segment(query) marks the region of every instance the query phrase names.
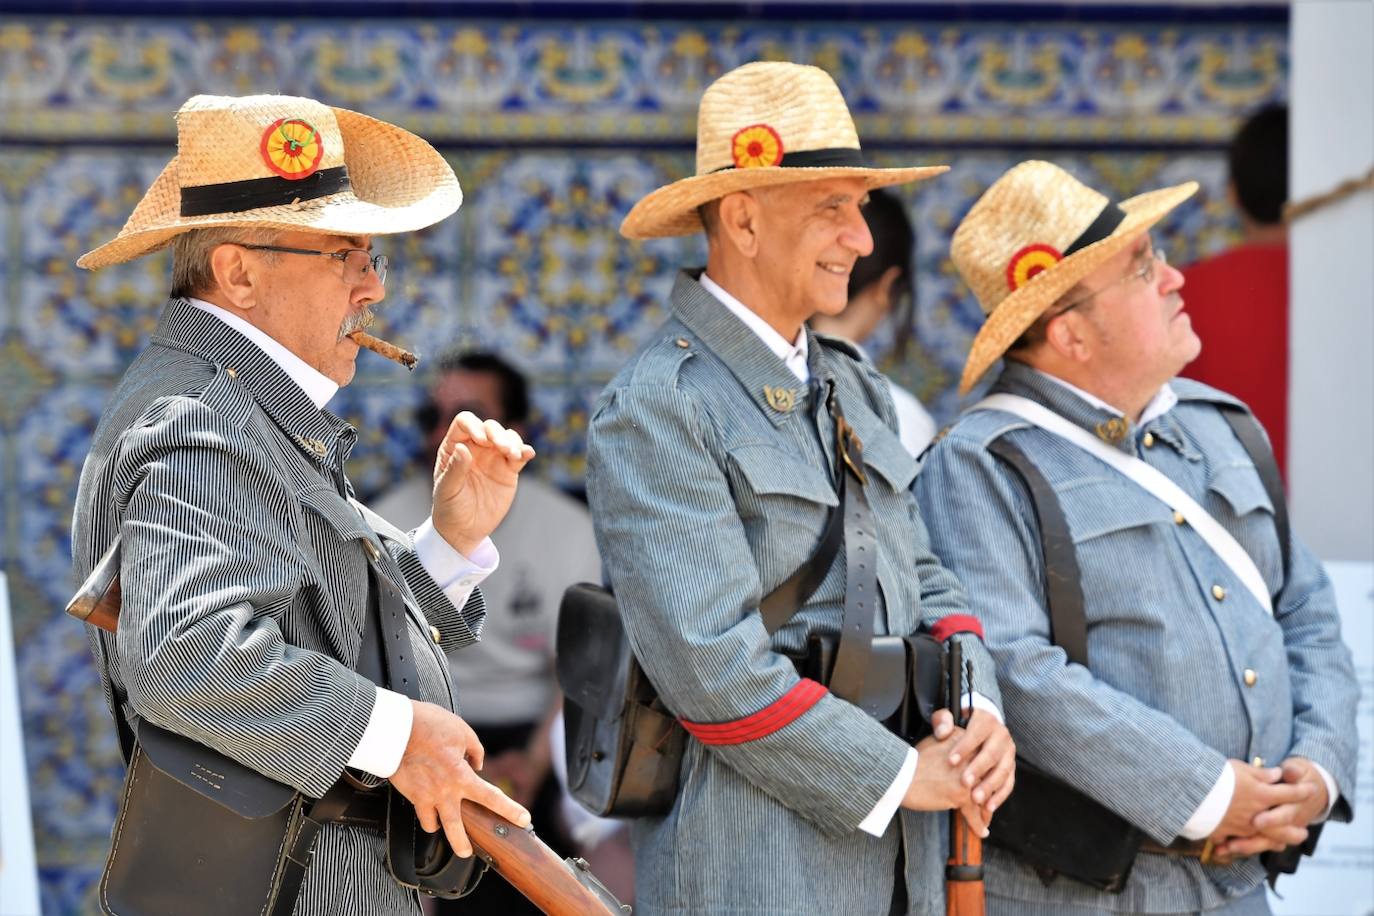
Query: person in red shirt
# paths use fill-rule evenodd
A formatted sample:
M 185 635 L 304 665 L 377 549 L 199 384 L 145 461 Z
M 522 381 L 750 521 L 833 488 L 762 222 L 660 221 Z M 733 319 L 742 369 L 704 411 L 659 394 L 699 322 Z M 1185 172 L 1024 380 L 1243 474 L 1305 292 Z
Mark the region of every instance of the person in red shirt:
M 1286 468 L 1288 373 L 1288 259 L 1287 228 L 1280 213 L 1287 196 L 1288 107 L 1274 104 L 1258 111 L 1241 126 L 1228 149 L 1229 193 L 1240 213 L 1245 240 L 1238 246 L 1185 268 L 1185 295 L 1194 330 L 1203 342 L 1202 354 L 1181 373 L 1227 392 L 1247 403 L 1268 432 L 1281 470 Z

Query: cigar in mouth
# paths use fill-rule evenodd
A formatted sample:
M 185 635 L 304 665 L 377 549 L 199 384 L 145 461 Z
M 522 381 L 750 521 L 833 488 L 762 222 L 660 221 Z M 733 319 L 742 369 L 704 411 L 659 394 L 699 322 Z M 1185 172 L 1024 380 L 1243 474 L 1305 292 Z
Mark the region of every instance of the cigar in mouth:
M 362 347 L 400 364 L 412 372 L 418 361 L 418 357 L 413 353 L 361 330 L 350 332 L 347 337 Z

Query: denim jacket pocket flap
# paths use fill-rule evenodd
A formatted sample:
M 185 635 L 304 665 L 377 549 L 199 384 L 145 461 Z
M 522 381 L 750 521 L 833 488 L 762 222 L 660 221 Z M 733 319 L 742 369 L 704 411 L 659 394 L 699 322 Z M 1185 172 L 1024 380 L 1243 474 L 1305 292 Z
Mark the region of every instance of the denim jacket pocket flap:
M 771 445 L 759 444 L 735 447 L 729 454 L 754 493 L 761 495 L 787 495 L 829 506 L 838 505 L 838 497 L 827 474 Z
M 1124 477 L 1117 480 L 1099 479 L 1077 482 L 1059 492 L 1061 503 L 1075 543 L 1081 543 L 1098 537 L 1139 527 L 1172 522 L 1172 512 L 1167 505 Z
M 1241 517 L 1257 509 L 1262 509 L 1272 514 L 1275 510 L 1253 464 L 1227 466 L 1217 469 L 1208 483 L 1208 488 L 1222 497 L 1237 517 Z
M 901 491 L 909 488 L 917 473 L 917 463 L 895 435 L 885 428 L 870 438 L 863 439 L 865 464 L 890 484 L 894 490 Z

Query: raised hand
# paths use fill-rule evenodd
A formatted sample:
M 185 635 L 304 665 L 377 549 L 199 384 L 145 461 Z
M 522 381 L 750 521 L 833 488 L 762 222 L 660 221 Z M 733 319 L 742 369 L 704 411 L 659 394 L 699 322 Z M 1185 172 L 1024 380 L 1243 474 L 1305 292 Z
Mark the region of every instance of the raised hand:
M 514 498 L 519 473 L 535 453 L 517 433 L 492 420 L 483 421 L 465 410 L 456 416 L 438 450 L 434 472 L 434 502 L 432 516 L 435 530 L 460 553 L 469 556 L 504 518 Z
M 455 854 L 463 858 L 472 855 L 472 848 L 461 818 L 461 802 L 467 798 L 522 828 L 530 825 L 530 815 L 526 810 L 476 774 L 483 764 L 484 751 L 476 735 L 464 720 L 439 706 L 412 700 L 413 716 L 410 738 L 398 768 L 390 778 L 391 785 L 412 803 L 422 828 L 431 833 L 443 828 Z

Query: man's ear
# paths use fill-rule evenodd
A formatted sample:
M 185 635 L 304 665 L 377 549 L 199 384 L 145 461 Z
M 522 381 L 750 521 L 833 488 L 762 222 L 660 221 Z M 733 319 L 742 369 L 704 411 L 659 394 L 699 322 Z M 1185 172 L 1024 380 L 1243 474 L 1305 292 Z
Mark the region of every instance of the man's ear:
M 747 257 L 753 257 L 757 253 L 759 246 L 758 221 L 761 210 L 756 197 L 746 192 L 733 192 L 720 199 L 719 208 L 720 223 L 719 231 L 739 252 Z
M 1088 328 L 1088 322 L 1075 312 L 1070 311 L 1052 318 L 1045 327 L 1045 342 L 1058 355 L 1073 362 L 1082 363 L 1088 361 L 1092 354 L 1092 342 L 1086 335 Z
M 249 262 L 248 249 L 226 242 L 215 247 L 210 254 L 210 267 L 218 292 L 234 307 L 245 310 L 252 308 L 256 303 L 257 264 Z

